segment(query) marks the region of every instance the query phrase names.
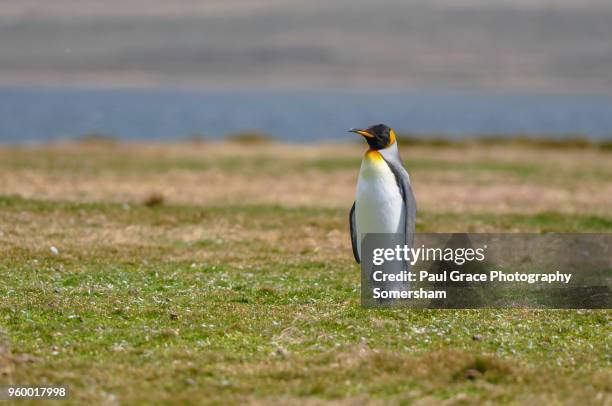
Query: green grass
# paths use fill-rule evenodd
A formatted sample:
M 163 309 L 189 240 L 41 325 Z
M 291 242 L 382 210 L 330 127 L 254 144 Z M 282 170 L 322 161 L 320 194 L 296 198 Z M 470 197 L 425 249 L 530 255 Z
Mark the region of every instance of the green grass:
M 73 400 L 99 402 L 111 394 L 124 401 L 190 401 L 194 396 L 211 401 L 338 399 L 353 401 L 368 398 L 406 402 L 424 398 L 516 402 L 541 398 L 553 403 L 587 398 L 594 399 L 610 390 L 609 311 L 462 310 L 365 310 L 359 306 L 359 274 L 348 252 L 329 257 L 291 246 L 291 242 L 272 243 L 237 239 L 231 243 L 213 238 L 187 242 L 164 238 L 158 240 L 106 245 L 102 239 L 89 247 L 74 239 L 82 230 L 68 235 L 53 233 L 61 254 L 54 257 L 45 245 L 27 247 L 9 242 L 0 261 L 2 301 L 0 319 L 16 354 L 30 354 L 36 362 L 13 365 L 12 379 L 17 382 L 62 382 L 71 385 Z M 102 215 L 120 228 L 133 224 L 167 228 L 212 224 L 223 218 L 262 231 L 271 230 L 284 234 L 289 221 L 303 225 L 322 223 L 322 230 L 334 230 L 344 224 L 343 210 L 267 206 L 219 207 L 162 206 L 155 209 L 136 205 L 125 211 L 119 204 L 52 202 L 3 197 L 0 204 L 5 220 L 18 213 L 30 213 L 35 223 L 51 220 L 79 223 Z M 486 215 L 422 214 L 420 229 L 430 231 L 449 224 L 458 229 L 466 224 L 487 223 L 497 228 L 550 229 L 557 231 L 612 231 L 612 220 L 593 216 L 570 216 L 554 213 L 494 216 Z M 245 256 L 232 261 L 171 259 L 197 256 L 200 249 L 216 253 L 234 251 Z M 93 223 L 86 226 L 102 230 L 106 225 Z M 561 388 L 578 385 L 577 392 Z
M 0 202 L 0 383 L 63 383 L 71 386 L 70 404 L 254 403 L 293 404 L 333 400 L 338 403 L 447 404 L 501 403 L 508 404 L 605 404 L 612 396 L 612 377 L 610 339 L 611 313 L 607 310 L 447 310 L 365 309 L 360 306 L 359 268 L 353 261 L 348 238 L 347 207 L 308 205 L 259 204 L 235 196 L 229 204 L 172 203 L 172 197 L 153 208 L 131 200 L 127 206 L 112 200 L 86 201 L 19 197 L 19 193 L 3 193 Z M 281 180 L 286 173 L 315 172 L 315 180 L 357 168 L 359 159 L 319 157 L 312 159 L 272 159 L 265 154 L 245 158 L 229 156 L 215 160 L 167 158 L 139 154 L 131 160 L 96 150 L 70 156 L 35 150 L 10 154 L 0 165 L 7 172 L 23 170 L 69 177 L 74 170 L 144 174 L 179 169 L 205 175 L 212 171 L 240 173 L 259 169 Z M 612 232 L 610 212 L 440 210 L 419 208 L 417 228 L 419 232 Z M 461 172 L 490 175 L 501 181 L 509 174 L 529 182 L 547 176 L 548 170 L 537 162 L 520 163 L 486 160 L 470 163 L 457 163 L 424 155 L 411 163 L 417 171 L 443 175 Z M 584 176 L 606 185 L 595 169 Z M 555 171 L 562 178 L 572 168 Z M 58 256 L 49 250 L 57 246 Z

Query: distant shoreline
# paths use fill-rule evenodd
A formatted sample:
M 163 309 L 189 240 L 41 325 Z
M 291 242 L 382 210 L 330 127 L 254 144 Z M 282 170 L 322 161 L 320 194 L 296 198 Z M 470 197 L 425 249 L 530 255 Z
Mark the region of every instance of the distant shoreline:
M 535 80 L 531 81 L 473 81 L 442 83 L 435 81 L 412 80 L 412 78 L 386 75 L 374 77 L 367 75 L 342 75 L 341 79 L 332 75 L 285 75 L 277 73 L 273 75 L 242 75 L 238 77 L 231 75 L 167 75 L 150 72 L 72 72 L 68 73 L 56 72 L 0 72 L 0 89 L 50 89 L 95 90 L 145 90 L 204 91 L 309 91 L 324 90 L 382 92 L 397 92 L 426 90 L 497 93 L 517 94 L 532 93 L 547 95 L 573 96 L 578 95 L 612 96 L 612 87 L 595 84 L 591 86 L 564 81 Z
M 359 140 L 340 142 L 329 142 L 321 141 L 310 143 L 284 141 L 262 133 L 250 132 L 229 134 L 222 138 L 189 137 L 165 140 L 125 139 L 108 135 L 96 134 L 85 135 L 80 137 L 55 140 L 13 144 L 0 142 L 0 149 L 22 148 L 26 147 L 39 148 L 67 147 L 71 148 L 88 147 L 115 147 L 162 146 L 209 145 L 217 147 L 225 145 L 235 147 L 263 147 L 268 146 L 307 148 L 330 147 L 335 145 L 339 147 L 360 145 Z M 612 153 L 612 141 L 595 141 L 582 137 L 552 138 L 522 135 L 508 136 L 483 136 L 475 135 L 459 139 L 448 138 L 434 135 L 413 135 L 399 134 L 398 139 L 401 148 L 415 147 L 436 148 L 468 148 L 499 147 L 558 150 L 583 150 L 587 149 L 598 150 Z

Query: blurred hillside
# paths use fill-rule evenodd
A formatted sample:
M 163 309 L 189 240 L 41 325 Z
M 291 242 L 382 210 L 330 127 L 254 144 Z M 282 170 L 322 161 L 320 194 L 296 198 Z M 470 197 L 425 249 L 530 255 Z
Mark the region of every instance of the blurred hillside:
M 483 0 L 384 1 L 342 0 L 326 1 L 246 0 L 172 1 L 58 1 L 7 0 L 0 3 L 0 84 L 96 84 L 233 85 L 264 84 L 306 86 L 311 84 L 345 86 L 417 86 L 421 85 L 598 90 L 610 88 L 612 83 L 612 2 L 601 0 L 590 1 L 510 0 L 491 2 Z

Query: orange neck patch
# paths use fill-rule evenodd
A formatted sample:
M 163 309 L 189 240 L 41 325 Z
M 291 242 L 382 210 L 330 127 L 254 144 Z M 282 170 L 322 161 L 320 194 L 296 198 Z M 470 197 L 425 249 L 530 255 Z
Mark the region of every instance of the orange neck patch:
M 376 150 L 372 149 L 370 149 L 365 153 L 365 157 L 370 160 L 375 162 L 382 161 L 383 159 L 382 155 Z

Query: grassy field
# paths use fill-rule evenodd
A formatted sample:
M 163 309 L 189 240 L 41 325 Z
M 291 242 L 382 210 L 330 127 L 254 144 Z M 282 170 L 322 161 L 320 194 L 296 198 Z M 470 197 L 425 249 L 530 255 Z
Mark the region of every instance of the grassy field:
M 273 144 L 195 143 L 146 145 L 99 142 L 0 150 L 0 383 L 68 383 L 72 403 L 112 404 L 136 402 L 169 403 L 319 403 L 330 399 L 336 403 L 463 404 L 494 402 L 517 404 L 608 404 L 612 403 L 611 311 L 465 310 L 365 310 L 359 306 L 359 272 L 351 254 L 347 220 L 363 145 L 290 146 Z M 471 144 L 411 147 L 402 150 L 418 198 L 418 231 L 581 232 L 612 232 L 612 153 L 594 148 L 564 148 Z

